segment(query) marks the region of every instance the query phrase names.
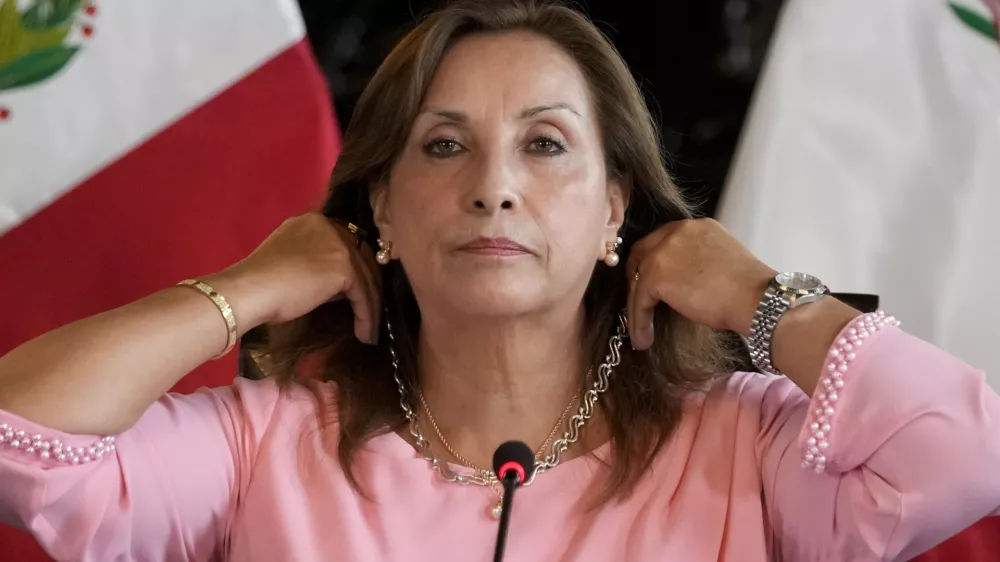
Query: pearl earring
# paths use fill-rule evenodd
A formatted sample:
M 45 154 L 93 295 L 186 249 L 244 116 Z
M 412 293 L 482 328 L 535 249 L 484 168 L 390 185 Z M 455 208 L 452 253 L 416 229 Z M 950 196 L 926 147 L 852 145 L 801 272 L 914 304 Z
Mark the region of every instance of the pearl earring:
M 623 241 L 621 237 L 617 237 L 614 241 L 609 241 L 606 245 L 606 253 L 603 260 L 608 267 L 615 267 L 620 261 L 619 255 L 616 253 L 616 249 L 620 246 Z
M 377 242 L 380 248 L 375 257 L 377 263 L 383 266 L 387 265 L 391 260 L 392 241 L 384 241 L 378 238 Z

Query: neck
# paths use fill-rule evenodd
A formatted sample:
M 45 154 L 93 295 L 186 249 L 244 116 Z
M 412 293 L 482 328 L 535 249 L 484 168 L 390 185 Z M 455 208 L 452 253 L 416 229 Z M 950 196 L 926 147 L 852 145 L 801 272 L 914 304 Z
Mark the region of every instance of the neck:
M 421 327 L 419 347 L 421 386 L 424 397 L 439 428 L 455 452 L 480 468 L 490 468 L 494 449 L 504 441 L 515 439 L 523 441 L 535 451 L 541 446 L 579 389 L 587 369 L 582 359 L 583 308 L 579 307 L 567 312 L 553 312 L 528 318 L 503 319 L 423 317 Z M 460 461 L 447 452 L 434 433 L 425 411 L 420 411 L 420 416 L 425 434 L 438 455 L 453 461 Z M 556 439 L 565 431 L 565 425 L 556 431 Z M 575 413 L 578 402 L 569 414 Z

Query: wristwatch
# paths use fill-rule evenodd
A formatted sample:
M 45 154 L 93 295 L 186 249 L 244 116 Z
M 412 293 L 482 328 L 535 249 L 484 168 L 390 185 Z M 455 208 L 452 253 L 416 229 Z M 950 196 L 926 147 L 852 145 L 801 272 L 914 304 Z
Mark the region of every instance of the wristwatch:
M 776 375 L 782 375 L 773 365 L 771 357 L 771 343 L 775 328 L 784 314 L 789 310 L 824 298 L 830 291 L 817 277 L 803 273 L 783 272 L 776 275 L 770 282 L 757 308 L 752 322 L 748 340 L 752 362 L 759 370 Z

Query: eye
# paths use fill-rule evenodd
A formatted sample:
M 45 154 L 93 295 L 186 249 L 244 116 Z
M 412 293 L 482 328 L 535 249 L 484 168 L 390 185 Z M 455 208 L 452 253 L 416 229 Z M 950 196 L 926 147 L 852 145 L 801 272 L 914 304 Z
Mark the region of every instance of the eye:
M 529 147 L 530 152 L 546 156 L 562 154 L 566 151 L 566 147 L 563 142 L 553 137 L 546 135 L 539 135 L 530 142 Z
M 460 153 L 463 149 L 462 145 L 455 140 L 450 138 L 437 138 L 424 145 L 424 152 L 430 156 L 440 158 L 446 158 Z

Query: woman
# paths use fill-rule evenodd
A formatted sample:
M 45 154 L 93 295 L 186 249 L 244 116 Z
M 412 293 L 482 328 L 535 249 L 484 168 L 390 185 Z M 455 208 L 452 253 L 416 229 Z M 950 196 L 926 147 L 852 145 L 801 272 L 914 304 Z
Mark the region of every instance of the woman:
M 0 360 L 0 520 L 28 529 L 60 560 L 486 560 L 493 550 L 496 481 L 486 468 L 497 444 L 515 438 L 538 448 L 535 477 L 518 497 L 506 550 L 510 560 L 901 560 L 915 555 L 1000 507 L 1000 402 L 977 370 L 897 329 L 891 317 L 860 313 L 830 297 L 809 275 L 780 275 L 748 253 L 715 222 L 693 219 L 662 166 L 654 127 L 636 84 L 615 51 L 584 17 L 567 8 L 534 2 L 460 1 L 427 18 L 389 55 L 365 92 L 344 142 L 324 212 L 290 219 L 247 258 L 225 270 L 40 336 Z M 185 396 L 163 395 L 179 378 L 261 324 L 270 326 L 270 352 L 261 359 L 271 378 Z M 732 331 L 748 336 L 755 363 L 784 377 L 733 371 Z

